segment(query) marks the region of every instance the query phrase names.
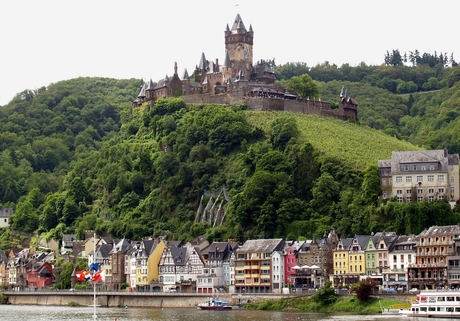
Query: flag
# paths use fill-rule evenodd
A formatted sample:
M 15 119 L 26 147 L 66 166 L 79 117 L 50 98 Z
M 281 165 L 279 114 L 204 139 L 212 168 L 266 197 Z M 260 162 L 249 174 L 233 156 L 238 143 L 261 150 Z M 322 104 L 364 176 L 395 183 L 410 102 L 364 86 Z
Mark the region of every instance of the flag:
M 90 265 L 90 269 L 88 270 L 93 271 L 98 271 L 99 269 L 99 263 L 94 263 Z
M 85 271 L 83 270 L 80 270 L 76 271 L 77 282 L 78 281 L 83 281 L 85 278 Z
M 105 272 L 103 271 L 98 271 L 93 275 L 92 280 L 94 282 L 103 282 L 105 278 Z
M 91 281 L 91 272 L 89 271 L 85 271 L 85 274 L 84 279 L 89 281 L 90 279 Z

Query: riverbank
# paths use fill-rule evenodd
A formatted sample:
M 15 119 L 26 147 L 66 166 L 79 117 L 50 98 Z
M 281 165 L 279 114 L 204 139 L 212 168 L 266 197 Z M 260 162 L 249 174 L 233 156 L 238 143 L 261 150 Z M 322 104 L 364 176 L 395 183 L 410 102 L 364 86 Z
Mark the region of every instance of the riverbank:
M 198 304 L 206 300 L 211 294 L 177 293 L 132 292 L 96 292 L 96 305 L 103 307 L 123 307 L 127 306 L 131 307 L 172 308 L 187 308 L 194 307 Z M 6 303 L 14 305 L 34 305 L 57 306 L 89 306 L 93 305 L 95 295 L 91 292 L 70 291 L 66 292 L 32 292 L 12 291 L 10 292 L 2 292 Z M 286 295 L 266 294 L 244 294 L 240 295 L 234 294 L 219 294 L 220 298 L 228 300 L 231 305 L 236 305 L 243 304 L 247 302 L 262 302 L 268 299 L 278 299 Z
M 368 301 L 364 302 L 359 301 L 353 294 L 349 296 L 338 296 L 334 302 L 328 303 L 315 301 L 311 296 L 307 297 L 288 298 L 284 298 L 273 300 L 268 300 L 258 303 L 249 303 L 245 305 L 246 309 L 279 311 L 296 310 L 306 312 L 343 312 L 361 314 L 371 314 L 382 313 L 382 309 L 386 310 L 393 305 L 408 303 L 409 300 L 398 300 L 375 297 L 371 297 Z

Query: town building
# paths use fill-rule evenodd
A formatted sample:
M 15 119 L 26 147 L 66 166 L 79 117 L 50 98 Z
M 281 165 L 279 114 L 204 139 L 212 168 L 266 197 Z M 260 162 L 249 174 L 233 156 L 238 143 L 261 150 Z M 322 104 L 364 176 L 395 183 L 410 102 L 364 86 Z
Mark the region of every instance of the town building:
M 415 256 L 415 246 L 417 243 L 416 237 L 413 235 L 406 236 L 406 235 L 397 236 L 397 240 L 390 246 L 388 259 L 389 263 L 387 267 L 383 269 L 383 282 L 382 286 L 385 288 L 391 288 L 409 290 L 408 277 L 408 265 L 416 263 Z
M 284 251 L 285 241 L 282 239 L 260 239 L 258 240 L 247 240 L 242 246 L 237 249 L 235 264 L 235 293 L 272 293 L 273 289 L 272 278 L 272 262 L 271 257 L 274 251 Z
M 14 211 L 12 208 L 4 208 L 0 203 L 0 228 L 9 226 L 9 220 L 12 215 L 13 215 Z
M 392 152 L 392 159 L 379 160 L 378 163 L 380 178 L 380 187 L 382 191 L 381 198 L 385 200 L 396 196 L 398 202 L 426 201 L 431 202 L 435 200 L 448 200 L 453 208 L 459 197 L 459 192 L 460 188 L 459 179 L 459 154 L 448 154 L 447 149 L 440 150 L 426 150 L 414 151 Z
M 451 225 L 447 226 L 433 226 L 421 232 L 417 237 L 417 243 L 415 247 L 416 262 L 408 264 L 409 287 L 421 289 L 434 289 L 447 286 L 448 282 L 447 261 L 447 256 L 454 253 L 454 249 L 455 239 L 460 237 L 460 225 Z

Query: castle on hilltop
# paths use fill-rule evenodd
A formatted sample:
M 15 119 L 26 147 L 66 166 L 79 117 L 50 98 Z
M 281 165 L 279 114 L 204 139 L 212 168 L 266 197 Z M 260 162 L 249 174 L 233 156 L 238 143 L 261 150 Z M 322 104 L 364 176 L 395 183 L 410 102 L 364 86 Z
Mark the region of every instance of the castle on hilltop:
M 357 103 L 353 98 L 349 97 L 347 92 L 343 87 L 340 93 L 338 108 L 331 108 L 331 104 L 320 100 L 311 99 L 301 100 L 296 95 L 287 92 L 283 87 L 276 84 L 275 64 L 274 60 L 260 60 L 254 63 L 253 58 L 253 46 L 254 32 L 251 24 L 247 30 L 246 26 L 238 13 L 231 28 L 227 25 L 224 33 L 225 43 L 225 57 L 221 65 L 218 59 L 211 61 L 207 60 L 203 52 L 199 62 L 191 76 L 186 69 L 179 78 L 177 62 L 174 63 L 174 72 L 172 76 L 167 75 L 155 84 L 151 79 L 148 83 L 142 83 L 140 91 L 137 97 L 133 102 L 133 106 L 138 107 L 145 102 L 153 103 L 159 98 L 180 97 L 188 104 L 227 104 L 244 103 L 252 110 L 272 110 L 296 112 L 326 116 L 330 116 L 345 120 L 350 119 L 357 120 Z

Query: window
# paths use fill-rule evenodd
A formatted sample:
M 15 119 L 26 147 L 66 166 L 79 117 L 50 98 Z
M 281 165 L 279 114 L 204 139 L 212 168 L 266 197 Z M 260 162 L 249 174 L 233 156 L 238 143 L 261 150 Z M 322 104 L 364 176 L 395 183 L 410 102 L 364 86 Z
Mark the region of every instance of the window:
M 382 181 L 382 186 L 386 186 L 387 185 L 387 181 L 386 178 L 383 178 Z
M 392 185 L 392 178 L 389 178 L 389 185 Z
M 417 189 L 417 194 L 423 194 L 423 189 Z
M 428 188 L 428 193 L 430 194 L 434 194 L 434 188 L 430 188 L 429 190 Z
M 441 174 L 437 176 L 438 182 L 444 182 L 444 176 L 445 175 Z
M 397 195 L 402 195 L 402 190 L 397 189 L 399 190 L 397 190 Z
M 409 165 L 404 165 L 403 170 L 405 171 L 409 171 Z
M 443 194 L 445 190 L 443 189 L 445 188 L 440 188 L 439 187 L 438 192 Z
M 419 168 L 423 171 L 427 170 L 426 169 L 426 166 L 425 165 L 421 165 L 421 168 Z
M 429 166 L 429 170 L 435 170 L 435 165 L 434 164 L 430 164 Z
M 455 178 L 452 174 L 452 176 L 450 176 L 450 182 L 455 182 Z
M 455 194 L 455 188 L 454 187 L 450 187 L 450 192 L 451 194 Z
M 428 202 L 433 202 L 434 200 L 434 196 L 429 196 L 428 198 Z
M 403 198 L 401 197 L 397 197 L 397 202 L 403 202 Z
M 418 202 L 420 202 L 424 200 L 423 196 L 418 196 L 417 199 Z
M 411 189 L 407 189 L 406 192 L 406 194 L 410 195 L 412 191 Z
M 418 166 L 417 165 L 413 165 L 412 168 L 412 170 L 416 171 L 418 168 Z
M 418 175 L 417 178 L 417 182 L 423 182 L 423 176 L 422 175 Z
M 429 182 L 434 182 L 434 175 L 428 175 L 427 180 Z
M 402 176 L 396 176 L 396 183 L 402 183 Z
M 406 176 L 406 183 L 412 182 L 412 176 Z

